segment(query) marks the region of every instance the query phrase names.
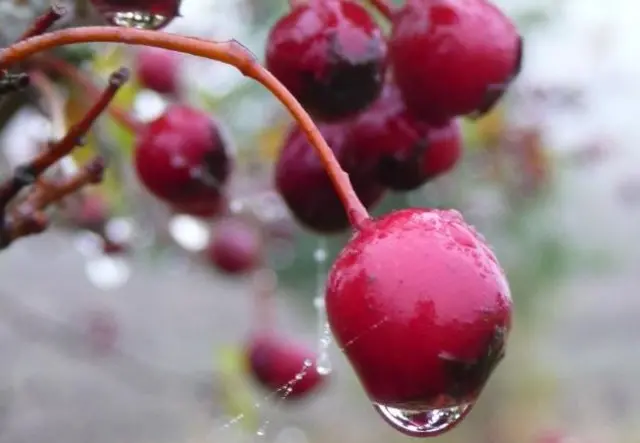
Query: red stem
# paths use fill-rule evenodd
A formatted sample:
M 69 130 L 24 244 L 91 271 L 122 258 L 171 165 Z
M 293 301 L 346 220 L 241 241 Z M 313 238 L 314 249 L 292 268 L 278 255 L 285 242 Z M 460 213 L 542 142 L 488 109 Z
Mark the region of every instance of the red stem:
M 381 13 L 386 19 L 391 20 L 395 14 L 396 10 L 396 7 L 390 4 L 388 0 L 369 0 L 371 4 L 375 7 L 377 11 Z
M 96 98 L 100 96 L 102 92 L 84 72 L 75 66 L 61 59 L 46 55 L 34 59 L 33 63 L 42 69 L 53 72 L 66 78 L 70 83 L 80 86 L 89 97 Z M 113 119 L 133 133 L 137 133 L 141 131 L 144 124 L 124 110 L 112 104 L 106 110 Z
M 236 67 L 243 74 L 261 83 L 286 107 L 304 131 L 319 156 L 339 196 L 354 229 L 361 229 L 370 219 L 368 212 L 357 196 L 347 174 L 342 168 L 311 118 L 301 105 L 283 85 L 267 70 L 259 64 L 249 50 L 236 41 L 216 42 L 155 31 L 112 27 L 81 27 L 56 31 L 17 43 L 0 52 L 0 69 L 43 51 L 70 44 L 97 42 L 108 42 L 150 46 L 172 50 L 219 61 Z
M 18 41 L 22 41 L 35 36 L 43 34 L 48 29 L 57 21 L 67 13 L 66 9 L 63 5 L 57 4 L 53 4 L 46 13 L 36 19 L 36 20 L 27 31 L 25 31 Z

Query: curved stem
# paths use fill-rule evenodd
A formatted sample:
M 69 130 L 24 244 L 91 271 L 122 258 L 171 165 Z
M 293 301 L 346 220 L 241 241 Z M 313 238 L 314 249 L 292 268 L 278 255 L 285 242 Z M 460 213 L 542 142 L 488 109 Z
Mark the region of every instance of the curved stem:
M 352 226 L 359 230 L 370 218 L 366 209 L 355 193 L 347 174 L 342 168 L 311 118 L 301 105 L 283 85 L 267 70 L 259 64 L 249 50 L 236 41 L 217 42 L 154 31 L 125 28 L 107 27 L 81 27 L 79 28 L 60 30 L 22 41 L 0 51 L 0 69 L 22 60 L 37 53 L 65 45 L 94 42 L 108 42 L 150 46 L 167 49 L 219 61 L 235 67 L 243 74 L 259 82 L 282 102 L 299 124 L 316 150 L 344 206 Z
M 102 95 L 102 90 L 98 88 L 90 78 L 82 70 L 71 64 L 61 59 L 46 55 L 44 55 L 33 60 L 33 64 L 48 71 L 52 71 L 64 77 L 73 84 L 80 86 L 89 97 L 95 99 Z M 112 104 L 105 110 L 116 122 L 134 133 L 138 133 L 142 128 L 143 124 L 126 111 Z

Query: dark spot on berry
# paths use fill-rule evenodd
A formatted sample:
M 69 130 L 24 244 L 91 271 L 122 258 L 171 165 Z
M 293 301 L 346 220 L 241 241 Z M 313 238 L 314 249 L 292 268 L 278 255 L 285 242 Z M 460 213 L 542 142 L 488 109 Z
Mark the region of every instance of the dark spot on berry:
M 477 390 L 482 388 L 486 383 L 493 370 L 504 357 L 505 353 L 506 331 L 505 327 L 496 327 L 487 344 L 485 353 L 481 357 L 474 361 L 465 361 L 444 353 L 439 356 L 445 365 L 445 370 L 453 382 L 448 393 L 451 397 L 461 400 L 471 395 L 475 396 Z
M 381 158 L 377 173 L 384 184 L 393 183 L 393 190 L 404 191 L 414 190 L 424 184 L 426 179 L 422 160 L 429 146 L 429 141 L 425 138 L 421 138 L 413 147 L 408 156 L 385 156 Z
M 315 104 L 308 110 L 313 114 L 328 121 L 342 118 L 360 111 L 377 98 L 383 85 L 383 80 L 381 63 L 384 58 L 383 44 L 377 39 L 371 40 L 365 50 L 360 54 L 353 54 L 346 50 L 340 42 L 340 37 L 336 34 L 332 37 L 327 56 L 329 67 L 325 76 L 319 78 L 316 73 L 310 72 L 305 75 L 301 102 Z

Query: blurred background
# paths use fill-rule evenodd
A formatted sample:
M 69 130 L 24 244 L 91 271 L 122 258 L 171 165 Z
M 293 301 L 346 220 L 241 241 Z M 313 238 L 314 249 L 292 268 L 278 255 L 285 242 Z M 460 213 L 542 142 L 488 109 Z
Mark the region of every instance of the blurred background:
M 501 105 L 481 120 L 465 122 L 465 152 L 462 164 L 453 172 L 409 194 L 389 194 L 374 213 L 410 206 L 455 207 L 486 236 L 508 272 L 516 309 L 515 325 L 507 354 L 472 413 L 461 426 L 439 438 L 443 442 L 513 443 L 540 442 L 640 443 L 640 385 L 640 321 L 640 129 L 636 116 L 640 102 L 640 38 L 632 0 L 501 0 L 496 2 L 518 23 L 526 44 L 523 72 Z M 217 270 L 203 253 L 218 222 L 176 215 L 141 190 L 129 167 L 133 136 L 105 116 L 73 159 L 83 161 L 95 152 L 108 152 L 116 166 L 99 189 L 90 193 L 109 207 L 108 236 L 127 250 L 116 253 L 97 248 L 95 235 L 64 219 L 45 234 L 21 240 L 0 255 L 0 442 L 180 442 L 369 443 L 410 441 L 385 424 L 374 411 L 341 352 L 329 344 L 330 382 L 313 397 L 297 403 L 282 401 L 280 392 L 264 392 L 247 374 L 242 352 L 255 317 L 255 276 L 229 276 Z M 233 144 L 237 167 L 231 185 L 231 212 L 251 215 L 263 227 L 269 267 L 277 272 L 279 284 L 276 296 L 279 330 L 323 352 L 323 322 L 313 305 L 326 271 L 317 251 L 326 251 L 330 261 L 349 237 L 344 235 L 324 240 L 295 226 L 281 200 L 271 189 L 272 167 L 291 119 L 261 87 L 221 64 L 183 55 L 181 77 L 184 98 L 223 123 Z M 166 30 L 216 40 L 236 38 L 262 58 L 266 33 L 288 6 L 281 0 L 183 0 L 182 13 Z M 40 143 L 58 130 L 36 105 L 26 100 L 1 106 L 0 174 L 32 156 Z M 114 68 L 132 63 L 136 50 L 114 45 L 98 45 L 65 50 L 100 81 Z M 123 89 L 115 101 L 144 121 L 158 117 L 170 100 L 142 88 L 134 81 Z M 0 1 L 0 28 L 4 42 L 16 37 L 45 2 Z M 61 89 L 67 118 L 81 114 L 83 93 L 67 85 Z

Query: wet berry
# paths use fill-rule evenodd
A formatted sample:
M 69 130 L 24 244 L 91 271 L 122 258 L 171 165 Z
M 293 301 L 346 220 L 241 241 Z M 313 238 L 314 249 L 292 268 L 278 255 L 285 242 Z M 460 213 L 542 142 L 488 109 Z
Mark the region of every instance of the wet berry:
M 217 123 L 202 111 L 181 105 L 173 105 L 162 116 L 147 125 L 138 136 L 135 148 L 135 167 L 139 179 L 150 192 L 170 205 L 182 208 L 206 208 L 210 205 L 215 205 L 220 201 L 222 189 L 229 175 L 231 167 L 226 145 Z
M 380 182 L 388 188 L 399 191 L 406 191 L 416 189 L 428 181 L 448 171 L 455 166 L 461 155 L 461 132 L 459 124 L 455 119 L 441 124 L 430 124 L 417 118 L 407 110 L 398 88 L 390 81 L 375 103 L 360 115 L 352 130 L 350 143 L 365 147 L 372 154 L 380 157 L 377 175 Z
M 382 87 L 386 65 L 387 48 L 381 31 L 365 9 L 356 2 L 344 0 L 311 0 L 306 4 L 295 7 L 275 24 L 268 38 L 266 60 L 268 68 L 316 118 L 327 120 L 339 119 L 362 110 L 375 100 Z
M 462 420 L 475 401 L 491 373 L 503 356 L 507 336 L 510 329 L 512 304 L 508 283 L 494 255 L 479 235 L 465 223 L 458 212 L 446 210 L 404 209 L 376 219 L 356 234 L 339 255 L 330 272 L 325 293 L 328 319 L 338 345 L 343 349 L 375 407 L 389 423 L 409 435 L 428 436 L 443 432 Z
M 500 98 L 511 81 L 519 72 L 522 59 L 522 41 L 513 22 L 488 0 L 410 0 L 394 18 L 392 33 L 389 43 L 390 61 L 394 69 L 395 78 L 409 107 L 420 117 L 439 120 L 461 115 L 474 114 L 479 115 L 489 110 Z
M 238 274 L 247 272 L 255 268 L 262 261 L 263 243 L 263 239 L 258 227 L 248 221 L 238 217 L 223 219 L 215 225 L 211 241 L 208 248 L 207 253 L 209 259 L 217 268 L 223 272 L 231 274 Z
M 179 15 L 181 0 L 90 0 L 95 7 L 110 24 L 126 27 L 149 29 L 159 29 L 166 26 L 175 18 Z
M 319 157 L 308 141 L 305 134 L 296 126 L 287 136 L 276 166 L 275 180 L 277 189 L 296 219 L 306 228 L 323 233 L 339 232 L 349 227 L 347 215 L 328 175 L 325 171 Z M 377 157 L 371 156 L 366 150 L 359 146 L 348 144 L 350 124 L 335 123 L 333 124 L 320 124 L 319 129 L 342 167 L 348 174 L 357 194 L 366 207 L 370 207 L 381 199 L 384 189 L 376 180 Z
M 174 94 L 178 92 L 179 86 L 180 62 L 178 55 L 174 52 L 162 49 L 149 47 L 144 47 L 137 53 L 136 64 L 136 72 L 138 81 L 142 87 L 152 90 L 161 94 Z
M 314 368 L 315 354 L 314 350 L 287 338 L 270 333 L 264 332 L 253 337 L 249 343 L 247 350 L 247 355 L 249 370 L 254 379 L 269 392 L 279 392 L 279 397 L 289 401 L 305 397 L 320 387 L 326 379 Z

